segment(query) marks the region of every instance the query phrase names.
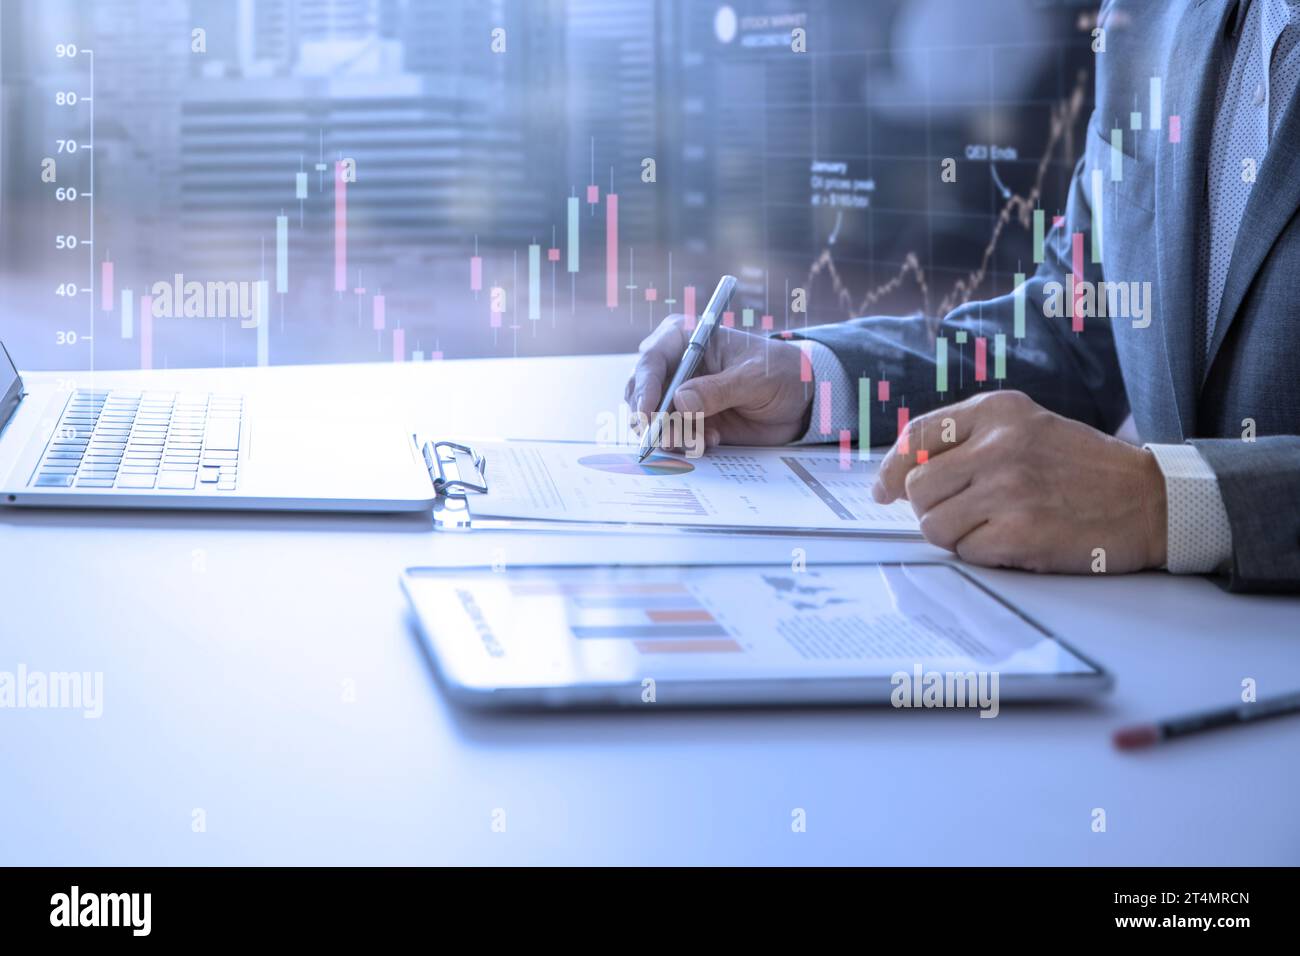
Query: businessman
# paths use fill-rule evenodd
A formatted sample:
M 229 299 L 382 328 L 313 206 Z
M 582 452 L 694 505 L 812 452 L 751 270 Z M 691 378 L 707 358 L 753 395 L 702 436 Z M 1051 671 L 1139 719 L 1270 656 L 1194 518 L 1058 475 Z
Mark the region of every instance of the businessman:
M 775 444 L 828 439 L 817 425 L 829 413 L 833 435 L 856 426 L 857 379 L 890 380 L 894 396 L 905 396 L 914 416 L 901 436 L 880 413 L 871 418 L 871 444 L 894 444 L 882 463 L 874 492 L 880 502 L 908 499 L 928 540 L 974 563 L 1040 571 L 1116 573 L 1163 567 L 1174 573 L 1227 573 L 1233 590 L 1300 590 L 1300 102 L 1300 0 L 1107 0 L 1099 13 L 1106 46 L 1096 57 L 1096 101 L 1062 221 L 1048 235 L 1044 262 L 1025 284 L 1026 334 L 1013 337 L 1016 294 L 962 306 L 941 319 L 937 334 L 1007 335 L 1009 391 L 975 382 L 969 349 L 953 360 L 947 406 L 935 396 L 934 331 L 922 318 L 870 317 L 800 330 L 789 342 L 721 328 L 711 341 L 703 371 L 676 395 L 677 410 L 703 413 L 708 442 Z M 1145 317 L 1089 314 L 1077 333 L 1052 300 L 1070 281 L 1073 233 L 1092 251 L 1094 171 L 1101 170 L 1100 263 L 1085 257 L 1083 282 L 1151 290 Z M 686 341 L 681 317 L 671 317 L 647 340 L 624 395 L 635 412 L 651 414 Z M 1152 77 L 1161 77 L 1163 109 L 1159 128 L 1130 129 L 1134 104 L 1147 102 Z M 831 409 L 817 407 L 822 389 L 800 382 L 802 348 L 810 350 L 815 384 L 830 382 Z M 1119 180 L 1112 174 L 1112 129 L 1122 130 Z M 1130 416 L 1143 446 L 1114 437 Z

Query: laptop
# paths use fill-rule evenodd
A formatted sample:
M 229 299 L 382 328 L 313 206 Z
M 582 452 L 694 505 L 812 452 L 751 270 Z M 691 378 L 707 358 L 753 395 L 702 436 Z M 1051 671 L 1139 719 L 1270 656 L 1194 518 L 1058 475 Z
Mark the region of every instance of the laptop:
M 0 341 L 0 504 L 17 506 L 119 508 L 256 509 L 311 511 L 416 511 L 431 508 L 435 495 L 423 447 L 412 433 L 396 424 L 341 420 L 289 404 L 264 404 L 239 393 L 162 390 L 145 386 L 66 390 L 50 384 L 27 387 Z

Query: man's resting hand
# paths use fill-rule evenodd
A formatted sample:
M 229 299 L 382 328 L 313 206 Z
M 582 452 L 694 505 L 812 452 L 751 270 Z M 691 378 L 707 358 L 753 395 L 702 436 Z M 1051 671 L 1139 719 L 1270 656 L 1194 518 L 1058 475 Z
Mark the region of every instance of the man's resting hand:
M 873 493 L 880 503 L 905 498 L 912 504 L 926 539 L 976 564 L 1061 572 L 1105 571 L 1119 573 L 1163 566 L 1166 560 L 1167 506 L 1163 476 L 1152 454 L 1083 424 L 1049 412 L 1018 391 L 992 392 L 937 410 L 911 421 L 882 463 Z M 927 462 L 917 464 L 917 451 L 928 453 Z

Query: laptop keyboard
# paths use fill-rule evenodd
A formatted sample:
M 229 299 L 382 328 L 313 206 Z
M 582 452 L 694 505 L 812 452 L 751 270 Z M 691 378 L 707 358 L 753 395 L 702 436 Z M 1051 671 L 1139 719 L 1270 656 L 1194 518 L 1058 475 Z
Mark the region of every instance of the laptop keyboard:
M 47 488 L 112 489 L 220 492 L 236 491 L 243 398 L 239 395 L 115 390 L 78 390 L 71 396 L 31 482 L 31 486 Z

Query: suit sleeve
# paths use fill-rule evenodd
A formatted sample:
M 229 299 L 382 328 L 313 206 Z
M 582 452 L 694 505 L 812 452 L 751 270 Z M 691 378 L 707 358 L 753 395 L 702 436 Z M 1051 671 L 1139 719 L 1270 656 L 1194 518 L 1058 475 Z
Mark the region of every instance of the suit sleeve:
M 1024 337 L 1015 337 L 1015 292 L 985 301 L 967 303 L 944 316 L 936 329 L 921 316 L 860 318 L 801 330 L 794 334 L 821 343 L 833 351 L 850 379 L 889 380 L 891 402 L 908 406 L 912 416 L 1000 387 L 1021 390 L 1050 410 L 1114 434 L 1127 415 L 1128 407 L 1109 318 L 1087 316 L 1082 332 L 1073 332 L 1069 316 L 1045 317 L 1044 304 L 1054 290 L 1053 303 L 1062 308 L 1068 296 L 1074 233 L 1082 235 L 1084 278 L 1094 284 L 1102 278 L 1102 265 L 1091 262 L 1091 211 L 1083 178 L 1083 160 L 1075 168 L 1065 217 L 1046 237 L 1043 262 L 1025 283 Z M 871 445 L 889 445 L 896 439 L 894 415 L 871 415 Z M 948 339 L 947 391 L 937 392 L 935 338 L 941 335 Z M 1006 379 L 1000 383 L 994 380 L 994 336 L 1005 335 L 1007 354 Z M 975 338 L 986 337 L 988 376 L 984 383 L 975 381 Z M 967 343 L 957 346 L 954 333 L 965 330 Z
M 1275 591 L 1300 592 L 1300 506 L 1300 436 L 1269 436 L 1250 441 L 1235 439 L 1193 439 L 1189 442 L 1198 450 L 1215 473 L 1231 527 L 1232 553 L 1229 587 L 1235 591 Z

